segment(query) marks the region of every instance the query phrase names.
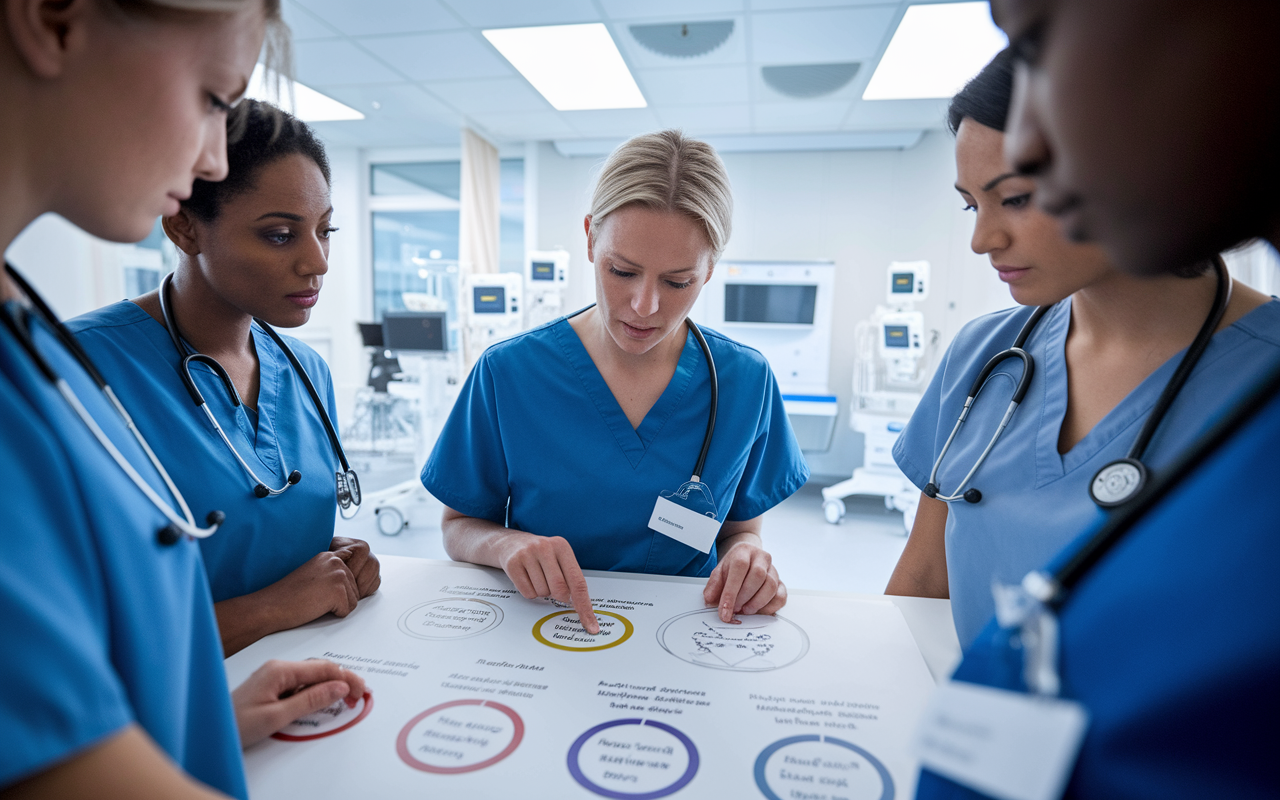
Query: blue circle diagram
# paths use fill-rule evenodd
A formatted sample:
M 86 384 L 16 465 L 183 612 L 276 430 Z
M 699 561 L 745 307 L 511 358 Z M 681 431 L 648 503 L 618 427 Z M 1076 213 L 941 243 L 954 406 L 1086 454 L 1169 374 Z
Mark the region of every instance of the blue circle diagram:
M 790 746 L 805 743 L 822 743 L 852 751 L 874 767 L 880 779 L 883 788 L 877 800 L 894 800 L 894 785 L 891 775 L 881 762 L 865 749 L 839 738 L 809 734 L 790 737 L 775 742 L 764 749 L 756 759 L 754 767 L 754 777 L 758 788 L 768 800 L 783 800 L 782 796 L 769 785 L 767 770 L 768 760 L 779 751 Z M 808 778 L 816 777 L 811 771 Z
M 693 780 L 698 770 L 699 758 L 696 746 L 685 734 L 673 727 L 658 721 L 633 718 L 609 721 L 591 728 L 576 739 L 568 752 L 567 763 L 570 774 L 581 786 L 598 795 L 617 800 L 656 800 L 678 792 Z M 631 725 L 642 726 L 662 731 L 676 739 L 687 750 L 688 764 L 682 775 L 669 785 L 647 791 L 627 792 L 602 786 L 584 773 L 579 762 L 583 748 L 602 732 L 612 728 Z

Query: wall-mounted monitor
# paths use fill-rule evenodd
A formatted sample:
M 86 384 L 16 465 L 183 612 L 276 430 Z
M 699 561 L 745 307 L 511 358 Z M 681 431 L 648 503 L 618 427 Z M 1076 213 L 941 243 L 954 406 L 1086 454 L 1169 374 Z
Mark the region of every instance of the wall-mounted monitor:
M 815 309 L 818 286 L 813 284 L 756 284 L 726 282 L 725 287 L 724 322 L 813 325 Z

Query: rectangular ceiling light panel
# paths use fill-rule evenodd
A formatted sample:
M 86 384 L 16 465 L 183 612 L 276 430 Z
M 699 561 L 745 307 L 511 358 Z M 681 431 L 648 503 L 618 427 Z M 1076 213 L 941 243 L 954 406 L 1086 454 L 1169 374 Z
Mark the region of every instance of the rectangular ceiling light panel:
M 1005 34 L 992 23 L 988 2 L 960 2 L 909 6 L 863 95 L 864 100 L 949 98 L 983 68 L 1008 43 Z
M 305 85 L 268 72 L 262 64 L 258 64 L 253 72 L 245 96 L 274 104 L 305 122 L 360 120 L 366 118 L 363 113 L 317 91 Z
M 483 30 L 483 34 L 493 45 L 558 111 L 646 107 L 646 102 L 605 25 L 599 23 Z

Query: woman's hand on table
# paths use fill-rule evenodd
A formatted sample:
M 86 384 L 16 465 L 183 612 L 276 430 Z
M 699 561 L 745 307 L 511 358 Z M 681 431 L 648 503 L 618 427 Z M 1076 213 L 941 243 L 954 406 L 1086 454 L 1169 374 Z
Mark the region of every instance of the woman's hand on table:
M 498 564 L 525 598 L 550 597 L 560 602 L 572 605 L 587 632 L 594 635 L 599 633 L 600 628 L 591 605 L 587 583 L 569 543 L 563 537 L 549 537 L 509 530 L 499 552 Z
M 771 555 L 762 548 L 760 535 L 761 517 L 750 520 L 724 523 L 718 545 L 721 559 L 710 576 L 704 590 L 704 601 L 709 605 L 717 605 L 720 619 L 724 622 L 732 622 L 735 615 L 774 614 L 786 604 L 787 591 L 772 563 Z
M 375 593 L 380 585 L 380 563 L 370 549 L 368 543 L 362 540 L 335 536 L 331 541 L 329 551 L 339 555 L 354 577 L 359 598 L 362 599 Z
M 354 707 L 366 691 L 365 683 L 358 675 L 329 661 L 313 660 L 296 662 L 273 660 L 267 662 L 231 692 L 242 748 L 246 748 L 266 738 L 296 720 L 345 699 L 347 707 Z

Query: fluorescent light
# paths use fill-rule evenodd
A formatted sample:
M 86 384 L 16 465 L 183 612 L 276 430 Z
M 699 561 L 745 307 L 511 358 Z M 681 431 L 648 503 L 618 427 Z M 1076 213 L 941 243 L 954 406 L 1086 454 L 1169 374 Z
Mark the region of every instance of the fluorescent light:
M 960 3 L 916 5 L 909 6 L 862 97 L 867 100 L 946 98 L 955 94 L 1008 43 L 1005 34 L 992 23 L 988 2 L 964 2 Z
M 598 23 L 484 30 L 483 34 L 493 46 L 559 111 L 646 107 L 646 102 L 605 25 Z
M 283 78 L 267 71 L 262 64 L 258 64 L 252 74 L 246 96 L 274 104 L 305 122 L 356 120 L 365 119 L 364 114 L 303 84 Z

